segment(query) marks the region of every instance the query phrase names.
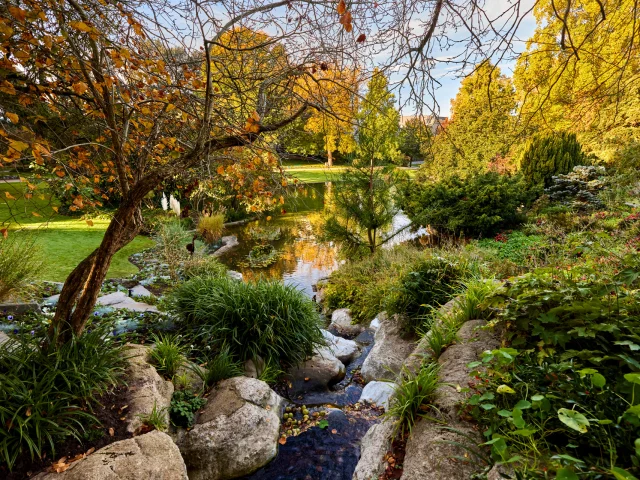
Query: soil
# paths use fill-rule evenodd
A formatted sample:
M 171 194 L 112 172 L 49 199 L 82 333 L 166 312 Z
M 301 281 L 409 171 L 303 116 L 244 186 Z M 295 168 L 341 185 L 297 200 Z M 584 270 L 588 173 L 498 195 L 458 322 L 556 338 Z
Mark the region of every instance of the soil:
M 112 443 L 132 437 L 126 430 L 126 424 L 123 420 L 126 409 L 124 402 L 126 398 L 125 392 L 128 387 L 122 386 L 99 398 L 99 403 L 103 407 L 97 406 L 94 410 L 94 415 L 98 418 L 100 425 L 95 427 L 96 438 L 81 443 L 76 439 L 71 437 L 61 444 L 56 445 L 55 456 L 46 455 L 41 459 L 31 460 L 28 453 L 17 460 L 16 464 L 10 473 L 5 466 L 0 466 L 0 478 L 7 480 L 22 480 L 27 479 L 42 471 L 50 469 L 52 464 L 63 457 L 70 459 L 88 452 L 92 452 Z
M 402 435 L 393 440 L 391 447 L 385 456 L 385 460 L 387 461 L 387 466 L 384 473 L 381 476 L 379 480 L 395 480 L 400 479 L 403 473 L 403 466 L 406 450 L 406 446 L 408 435 Z

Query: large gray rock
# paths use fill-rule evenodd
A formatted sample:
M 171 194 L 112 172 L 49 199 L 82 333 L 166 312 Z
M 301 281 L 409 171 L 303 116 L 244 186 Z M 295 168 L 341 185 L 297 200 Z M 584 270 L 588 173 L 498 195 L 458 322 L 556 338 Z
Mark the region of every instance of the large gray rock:
M 335 335 L 325 330 L 322 330 L 322 334 L 325 339 L 327 346 L 334 356 L 344 363 L 345 365 L 352 361 L 355 356 L 358 352 L 358 345 L 353 340 L 349 340 Z
M 128 344 L 125 353 L 128 363 L 125 374 L 128 387 L 127 396 L 127 402 L 128 406 L 126 418 L 128 432 L 135 433 L 143 424 L 142 417 L 151 414 L 154 408 L 163 415 L 168 425 L 169 419 L 169 408 L 174 389 L 172 382 L 163 379 L 149 362 L 149 349 L 142 345 Z
M 360 397 L 359 402 L 367 402 L 372 403 L 378 406 L 382 406 L 386 410 L 388 410 L 390 400 L 397 386 L 394 382 L 376 381 L 367 383 L 363 390 Z
M 313 356 L 298 366 L 289 371 L 289 378 L 292 384 L 292 389 L 294 392 L 324 389 L 333 384 L 341 380 L 345 375 L 345 365 L 333 355 L 332 351 L 327 347 L 320 347 Z
M 331 317 L 330 328 L 334 328 L 338 332 L 347 335 L 357 335 L 364 329 L 362 325 L 353 324 L 353 321 L 350 310 L 345 308 L 334 310 Z
M 221 382 L 209 398 L 208 402 L 197 419 L 194 428 L 186 433 L 180 445 L 188 470 L 189 480 L 207 480 L 230 479 L 250 474 L 270 461 L 276 456 L 279 436 L 280 416 L 284 400 L 269 388 L 265 382 L 244 377 L 236 377 Z
M 33 478 L 40 480 L 188 480 L 186 467 L 178 448 L 167 434 L 155 431 L 143 435 L 113 443 L 76 462 L 72 463 L 68 469 L 61 473 L 42 473 Z
M 386 465 L 384 458 L 389 449 L 394 431 L 394 423 L 393 419 L 389 419 L 378 424 L 373 425 L 364 436 L 361 441 L 361 455 L 353 475 L 352 480 L 378 480 L 379 476 L 384 472 Z
M 153 296 L 151 292 L 144 286 L 140 284 L 137 285 L 130 289 L 131 297 L 146 298 L 151 297 Z
M 399 320 L 397 316 L 392 316 L 394 317 L 381 319 L 381 323 L 379 328 L 375 334 L 375 342 L 373 347 L 369 354 L 363 363 L 361 370 L 362 376 L 366 383 L 375 380 L 394 380 L 401 369 L 404 361 L 412 352 L 415 346 L 415 341 L 403 338 L 403 333 L 401 329 Z
M 476 470 L 475 459 L 469 457 L 469 452 L 458 445 L 477 446 L 482 440 L 480 433 L 470 424 L 462 420 L 458 414 L 458 405 L 469 395 L 463 391 L 470 379 L 467 364 L 477 360 L 483 351 L 499 348 L 499 341 L 495 333 L 480 329 L 486 322 L 479 320 L 471 320 L 462 325 L 457 336 L 458 342 L 447 348 L 438 360 L 441 366 L 440 379 L 443 384 L 436 393 L 435 405 L 442 418 L 454 430 L 445 430 L 438 424 L 424 420 L 418 422 L 414 427 L 407 443 L 404 464 L 403 480 L 444 480 L 469 478 Z M 470 458 L 467 462 L 456 458 Z
M 223 236 L 221 239 L 223 245 L 217 250 L 211 256 L 217 257 L 221 256 L 236 247 L 239 243 L 237 238 L 234 234 L 229 236 Z
M 0 346 L 2 346 L 2 345 L 10 340 L 10 337 L 5 333 L 0 331 Z
M 132 298 L 127 296 L 124 292 L 118 291 L 99 297 L 96 304 L 99 306 L 107 306 L 116 309 L 124 309 L 136 312 L 158 312 L 157 307 L 141 302 L 136 301 Z
M 29 312 L 35 312 L 40 313 L 41 309 L 39 304 L 35 302 L 9 302 L 7 303 L 0 303 L 0 311 L 6 314 L 21 314 Z

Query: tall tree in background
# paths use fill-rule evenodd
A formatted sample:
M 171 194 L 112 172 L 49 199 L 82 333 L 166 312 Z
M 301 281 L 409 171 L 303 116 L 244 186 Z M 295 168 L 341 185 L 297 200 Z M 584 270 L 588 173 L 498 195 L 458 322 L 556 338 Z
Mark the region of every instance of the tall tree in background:
M 579 133 L 584 145 L 606 159 L 622 146 L 631 142 L 640 142 L 640 12 L 636 0 L 622 0 L 614 2 L 602 2 L 598 0 L 561 0 L 537 3 L 534 11 L 537 22 L 535 33 L 528 41 L 527 50 L 519 57 L 514 77 L 521 109 L 519 126 L 524 132 L 541 131 L 573 131 Z
M 463 176 L 486 170 L 491 162 L 507 153 L 513 141 L 513 114 L 516 106 L 514 89 L 510 79 L 501 75 L 500 70 L 488 62 L 484 62 L 476 67 L 473 73 L 463 80 L 456 96 L 452 101 L 451 118 L 447 126 L 434 140 L 432 149 L 433 153 L 433 161 L 423 164 L 423 172 L 432 177 L 439 177 L 445 172 L 455 170 Z
M 427 126 L 424 118 L 417 116 L 416 117 L 408 119 L 400 129 L 400 138 L 399 147 L 402 154 L 408 158 L 408 162 L 411 167 L 413 161 L 422 160 L 430 153 L 431 145 L 433 138 L 431 127 Z
M 395 97 L 389 90 L 388 81 L 384 74 L 376 70 L 367 85 L 367 91 L 361 103 L 356 117 L 357 129 L 357 140 L 356 155 L 361 162 L 371 165 L 390 162 L 395 163 L 402 161 L 399 146 L 399 113 L 395 107 Z

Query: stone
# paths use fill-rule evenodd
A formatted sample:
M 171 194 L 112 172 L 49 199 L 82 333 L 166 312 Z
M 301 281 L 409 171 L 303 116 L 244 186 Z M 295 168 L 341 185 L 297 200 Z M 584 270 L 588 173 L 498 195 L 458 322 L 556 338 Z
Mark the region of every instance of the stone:
M 382 407 L 386 410 L 388 410 L 390 400 L 397 387 L 396 383 L 381 381 L 372 381 L 365 385 L 360 397 L 359 402 L 362 402 L 366 401 Z
M 49 297 L 44 300 L 42 304 L 43 307 L 52 307 L 56 306 L 59 300 L 60 296 L 60 294 L 56 294 Z
M 389 380 L 394 381 L 401 369 L 404 361 L 413 351 L 415 346 L 415 342 L 409 339 L 403 338 L 403 334 L 398 316 L 394 316 L 382 321 L 380 327 L 375 333 L 375 343 L 369 354 L 363 363 L 361 370 L 362 376 L 366 383 L 376 380 Z
M 380 423 L 376 424 L 369 428 L 369 429 L 361 440 L 361 455 L 353 475 L 352 480 L 378 480 L 379 476 L 384 472 L 386 465 L 384 458 L 389 449 L 394 431 L 394 423 L 393 419 L 388 419 Z
M 154 408 L 164 416 L 168 426 L 169 423 L 169 408 L 174 389 L 172 382 L 163 379 L 149 362 L 149 349 L 142 345 L 127 344 L 125 352 L 128 364 L 125 373 L 126 382 L 128 386 L 127 395 L 127 402 L 128 406 L 126 418 L 128 432 L 135 433 L 144 423 L 140 417 L 151 414 Z
M 228 276 L 232 279 L 240 281 L 243 281 L 243 276 L 241 272 L 236 271 L 232 270 L 228 270 L 227 273 Z
M 356 335 L 363 330 L 363 326 L 353 323 L 352 317 L 349 309 L 341 308 L 333 311 L 331 318 L 330 328 L 334 328 L 339 334 Z
M 369 328 L 370 328 L 375 331 L 377 331 L 379 328 L 381 324 L 380 319 L 377 317 L 370 322 Z
M 207 369 L 195 363 L 187 362 L 185 365 L 181 365 L 177 370 L 172 383 L 174 383 L 174 388 L 181 389 L 189 389 L 193 392 L 201 392 L 205 387 L 203 378 L 206 378 Z M 184 382 L 187 384 L 182 384 L 177 382 Z
M 215 257 L 218 257 L 226 253 L 230 250 L 236 247 L 239 243 L 237 238 L 235 235 L 223 236 L 221 240 L 223 245 L 211 255 Z
M 0 303 L 0 311 L 4 314 L 22 314 L 28 312 L 34 312 L 41 313 L 40 305 L 35 302 L 13 302 L 9 303 Z
M 83 459 L 72 463 L 68 469 L 61 473 L 42 473 L 33 478 L 40 480 L 188 480 L 186 467 L 178 448 L 167 434 L 157 431 L 153 431 L 146 434 L 113 443 L 96 451 Z
M 146 304 L 147 303 L 138 302 L 127 296 L 124 292 L 118 291 L 98 298 L 96 305 L 101 306 L 107 306 L 116 309 L 124 309 L 136 312 L 158 312 L 158 309 L 154 306 Z
M 140 284 L 139 284 L 130 289 L 130 291 L 131 297 L 138 298 L 146 298 L 151 297 L 154 295 L 144 286 Z
M 346 372 L 344 364 L 334 356 L 331 350 L 327 347 L 320 347 L 313 356 L 298 366 L 293 368 L 289 372 L 289 378 L 294 392 L 317 390 L 324 389 L 344 378 Z
M 283 399 L 269 388 L 265 382 L 245 377 L 236 377 L 222 381 L 210 396 L 207 403 L 199 415 L 193 428 L 185 434 L 180 444 L 180 448 L 186 463 L 190 480 L 212 480 L 236 478 L 253 472 L 273 459 L 277 453 L 281 413 L 283 405 Z
M 7 342 L 10 341 L 10 337 L 5 333 L 1 331 L 0 332 L 0 347 Z
M 262 357 L 258 356 L 255 361 L 251 359 L 247 359 L 244 364 L 244 372 L 246 377 L 253 378 L 257 378 L 261 374 L 265 367 L 265 363 Z
M 469 437 L 466 437 L 456 432 L 443 429 L 441 425 L 422 419 L 412 428 L 412 433 L 407 442 L 402 480 L 438 480 L 469 479 L 476 470 L 472 457 L 467 461 L 462 461 L 455 458 L 469 456 L 469 452 L 458 444 L 467 444 L 474 448 L 481 440 L 479 433 L 469 426 L 450 425 Z
M 322 330 L 322 334 L 325 339 L 327 346 L 334 356 L 344 363 L 345 365 L 352 361 L 355 356 L 358 352 L 358 346 L 355 341 L 346 339 L 335 335 L 325 330 Z

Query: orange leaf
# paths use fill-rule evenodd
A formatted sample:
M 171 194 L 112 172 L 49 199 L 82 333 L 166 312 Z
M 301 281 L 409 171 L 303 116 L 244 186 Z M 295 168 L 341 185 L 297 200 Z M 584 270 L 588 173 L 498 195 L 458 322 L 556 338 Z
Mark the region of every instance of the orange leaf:
M 260 118 L 257 112 L 255 110 L 248 118 L 245 125 L 245 131 L 249 132 L 250 133 L 259 133 L 260 131 Z
M 68 24 L 73 28 L 80 31 L 86 32 L 90 32 L 93 28 L 84 22 L 78 21 L 73 21 Z
M 65 172 L 61 170 L 58 170 L 55 172 L 58 177 L 63 177 L 65 176 Z
M 216 170 L 217 174 L 222 175 L 226 172 L 225 171 L 224 166 L 220 165 L 221 166 L 218 166 Z
M 94 225 L 94 222 L 91 220 L 86 220 L 87 225 L 91 227 L 95 226 Z
M 26 16 L 26 11 L 18 7 L 14 6 L 9 6 L 8 9 L 9 13 L 15 18 L 19 21 L 22 22 L 25 20 Z
M 53 206 L 52 208 L 57 214 L 59 210 L 59 207 L 55 206 Z
M 350 33 L 352 31 L 352 27 L 351 23 L 349 23 L 344 25 L 344 28 L 347 33 Z
M 347 11 L 340 17 L 339 22 L 339 23 L 346 26 L 346 25 L 351 23 L 352 21 L 352 17 L 350 11 Z
M 287 441 L 286 437 L 280 437 L 280 439 L 278 441 L 280 445 L 285 445 Z
M 72 84 L 71 88 L 76 94 L 81 95 L 88 90 L 88 87 L 86 83 L 82 82 L 78 82 L 73 84 Z
M 108 431 L 110 436 L 114 436 L 115 432 L 113 427 L 110 427 Z
M 6 228 L 4 228 L 0 230 L 0 232 L 5 240 L 8 236 L 8 229 Z
M 19 116 L 13 113 L 6 112 L 8 113 L 5 114 L 8 119 L 11 120 L 12 123 L 17 124 L 19 120 Z
M 346 5 L 344 1 L 345 0 L 340 0 L 337 7 L 337 12 L 339 15 L 343 15 L 345 13 L 346 9 Z
M 42 217 L 42 215 L 34 211 L 32 213 L 33 216 L 38 217 Z
M 10 192 L 6 191 L 5 190 L 5 195 L 7 199 L 11 200 L 15 200 L 17 199 L 13 196 L 12 196 Z

